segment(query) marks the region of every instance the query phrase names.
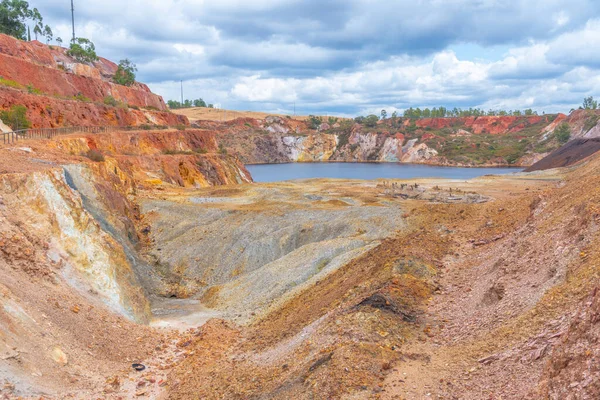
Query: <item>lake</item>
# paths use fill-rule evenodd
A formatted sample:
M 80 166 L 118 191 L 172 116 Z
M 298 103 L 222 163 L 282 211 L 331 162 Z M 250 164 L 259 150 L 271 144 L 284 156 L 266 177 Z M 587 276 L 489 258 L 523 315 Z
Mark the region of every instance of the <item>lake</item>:
M 413 164 L 385 163 L 287 163 L 285 164 L 246 165 L 255 182 L 275 182 L 299 179 L 324 178 L 355 179 L 369 180 L 380 179 L 441 178 L 465 180 L 485 175 L 493 174 L 498 175 L 523 171 L 519 168 L 470 168 L 444 167 Z

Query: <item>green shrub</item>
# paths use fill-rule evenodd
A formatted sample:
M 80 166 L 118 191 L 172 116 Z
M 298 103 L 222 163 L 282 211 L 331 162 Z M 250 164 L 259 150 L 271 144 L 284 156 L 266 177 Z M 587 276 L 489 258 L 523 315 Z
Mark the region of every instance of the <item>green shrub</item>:
M 368 127 L 374 127 L 376 126 L 378 121 L 379 121 L 379 117 L 375 115 L 370 115 L 364 118 L 364 125 Z
M 597 125 L 599 120 L 600 120 L 600 116 L 596 115 L 591 115 L 586 121 L 584 127 L 584 132 L 588 132 L 589 131 Z
M 221 154 L 227 154 L 227 150 L 222 143 L 220 144 L 219 145 L 218 153 Z
M 571 136 L 571 131 L 569 125 L 566 123 L 562 123 L 556 130 L 554 134 L 559 143 L 564 144 L 568 142 Z
M 104 104 L 107 105 L 115 107 L 120 104 L 119 103 L 114 97 L 110 96 L 106 96 L 104 99 Z
M 27 108 L 22 105 L 14 105 L 10 110 L 6 110 L 0 111 L 0 118 L 5 124 L 9 126 L 14 130 L 18 130 L 27 129 L 31 127 L 31 123 L 27 118 Z
M 176 129 L 180 131 L 185 131 L 187 127 L 185 127 L 187 126 L 183 124 L 179 124 L 175 126 Z
M 67 50 L 67 55 L 74 58 L 77 61 L 81 63 L 90 63 L 94 62 L 98 60 L 95 50 L 95 46 L 90 40 L 83 38 L 76 38 L 74 42 L 72 42 L 68 51 Z
M 77 101 L 87 102 L 91 102 L 91 99 L 87 97 L 80 93 L 76 94 L 78 95 L 73 96 L 73 99 Z
M 13 88 L 20 89 L 23 87 L 22 85 L 15 81 L 7 79 L 0 77 L 0 85 Z
M 193 153 L 192 151 L 176 150 L 171 149 L 167 149 L 163 151 L 163 154 L 168 155 L 192 155 Z
M 338 148 L 342 148 L 343 147 L 349 143 L 350 133 L 348 132 L 347 132 L 340 134 L 338 137 Z
M 129 59 L 125 59 L 120 61 L 116 72 L 113 78 L 113 81 L 118 84 L 126 86 L 132 86 L 135 82 L 137 67 Z
M 315 129 L 315 130 L 319 128 L 323 122 L 322 118 L 318 116 L 310 115 L 309 115 L 307 123 L 309 128 L 311 129 Z
M 201 154 L 206 154 L 208 151 L 206 149 L 202 148 L 199 148 L 195 149 L 195 152 Z
M 27 87 L 26 88 L 28 92 L 28 93 L 33 94 L 38 94 L 36 95 L 42 94 L 42 91 L 36 88 L 30 84 L 29 84 L 25 86 Z

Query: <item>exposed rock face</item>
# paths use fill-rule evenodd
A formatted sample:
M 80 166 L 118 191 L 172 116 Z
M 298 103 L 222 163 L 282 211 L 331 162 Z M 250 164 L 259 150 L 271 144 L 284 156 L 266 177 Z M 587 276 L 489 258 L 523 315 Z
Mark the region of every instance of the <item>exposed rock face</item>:
M 576 110 L 564 120 L 569 124 L 571 131 L 571 138 L 593 138 L 600 137 L 600 110 Z
M 152 227 L 150 235 L 155 246 L 150 253 L 162 274 L 162 283 L 157 286 L 157 293 L 164 297 L 201 298 L 203 303 L 214 310 L 242 321 L 250 320 L 251 313 L 264 313 L 268 307 L 326 276 L 372 248 L 404 223 L 401 208 L 381 203 L 372 208 L 355 197 L 344 202 L 335 196 L 329 196 L 316 188 L 307 193 L 305 187 L 298 187 L 291 191 L 245 186 L 228 190 L 216 189 L 214 194 L 203 191 L 179 201 L 149 199 L 141 201 L 141 212 L 145 214 Z M 175 218 L 179 223 L 173 224 Z
M 431 128 L 435 129 L 450 128 L 459 125 L 466 127 L 475 134 L 482 134 L 484 133 L 497 135 L 512 132 L 517 132 L 522 129 L 528 124 L 537 124 L 544 118 L 540 116 L 533 116 L 525 118 L 518 116 L 482 116 L 480 117 L 439 118 L 427 118 L 416 120 L 416 126 L 422 128 Z M 404 121 L 405 126 L 409 125 L 410 121 Z
M 82 95 L 94 101 L 102 102 L 106 96 L 111 96 L 124 103 L 139 107 L 153 107 L 164 112 L 167 108 L 162 97 L 153 94 L 146 85 L 138 84 L 128 87 L 111 83 L 110 79 L 116 71 L 117 65 L 105 59 L 101 59 L 92 65 L 80 64 L 66 54 L 66 49 L 58 47 L 50 47 L 38 42 L 24 42 L 5 35 L 0 35 L 0 74 L 3 78 L 15 81 L 24 86 L 30 85 L 34 88 L 48 95 L 66 97 Z
M 554 349 L 547 366 L 542 384 L 543 395 L 549 399 L 595 399 L 600 398 L 600 365 L 598 361 L 600 357 L 600 288 L 596 288 L 588 299 L 584 302 L 561 341 Z
M 106 134 L 59 137 L 50 144 L 69 154 L 86 154 L 91 150 L 96 150 L 105 155 L 106 162 L 114 164 L 115 175 L 122 176 L 122 180 L 132 180 L 141 187 L 154 187 L 158 185 L 168 184 L 185 187 L 203 187 L 252 182 L 251 175 L 237 158 L 233 156 L 216 153 L 216 141 L 213 133 L 195 130 L 184 131 L 154 131 L 122 132 L 115 134 Z
M 368 127 L 347 120 L 330 126 L 322 123 L 318 130 L 310 129 L 306 122 L 285 118 L 271 116 L 263 120 L 243 119 L 228 121 L 223 123 L 212 121 L 196 121 L 194 125 L 215 132 L 217 141 L 231 151 L 239 155 L 243 163 L 326 162 L 396 162 L 464 166 L 528 166 L 534 163 L 559 146 L 553 135 L 553 129 L 567 117 L 563 115 L 545 115 L 541 116 L 472 117 L 453 118 L 403 119 L 379 121 L 376 127 Z M 589 118 L 584 118 L 582 125 L 589 125 Z
M 99 223 L 86 212 L 78 193 L 69 186 L 64 172 L 59 169 L 25 175 L 2 175 L 1 182 L 3 203 L 7 210 L 20 210 L 11 216 L 11 223 L 22 227 L 25 231 L 25 237 L 46 243 L 47 257 L 54 263 L 61 266 L 63 278 L 86 290 L 92 290 L 100 296 L 105 304 L 119 313 L 142 322 L 148 321 L 150 311 L 148 302 L 122 246 L 100 227 Z M 13 240 L 3 235 L 4 240 Z
M 590 139 L 576 139 L 570 141 L 562 147 L 543 158 L 539 160 L 526 170 L 528 172 L 544 170 L 554 168 L 564 167 L 572 165 L 600 151 L 600 139 L 596 138 Z
M 0 109 L 7 109 L 15 105 L 24 105 L 27 109 L 27 117 L 32 124 L 32 128 L 51 128 L 67 126 L 136 126 L 146 124 L 166 125 L 171 126 L 188 124 L 187 118 L 172 113 L 144 110 L 127 109 L 118 107 L 112 107 L 101 104 L 70 100 L 65 100 L 53 97 L 30 94 L 24 91 L 0 86 Z

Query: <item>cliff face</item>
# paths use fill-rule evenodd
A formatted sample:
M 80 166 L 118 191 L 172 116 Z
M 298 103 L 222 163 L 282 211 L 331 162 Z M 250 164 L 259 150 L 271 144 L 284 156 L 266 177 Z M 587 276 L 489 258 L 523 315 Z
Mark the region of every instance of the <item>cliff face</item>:
M 414 120 L 402 119 L 380 121 L 375 127 L 368 127 L 347 120 L 330 124 L 325 122 L 316 130 L 310 129 L 306 122 L 272 116 L 262 120 L 242 119 L 225 122 L 197 121 L 197 126 L 215 133 L 217 141 L 231 151 L 239 154 L 243 163 L 318 162 L 328 161 L 345 162 L 392 162 L 466 166 L 525 166 L 533 164 L 559 145 L 552 135 L 556 116 L 444 118 Z
M 89 65 L 79 63 L 66 54 L 66 49 L 59 47 L 47 46 L 39 42 L 24 42 L 5 35 L 0 35 L 0 76 L 25 86 L 29 85 L 42 93 L 57 97 L 70 97 L 81 95 L 97 102 L 102 102 L 106 96 L 111 96 L 121 102 L 138 107 L 151 107 L 164 111 L 168 110 L 161 96 L 152 93 L 146 85 L 138 84 L 130 87 L 114 84 L 110 80 L 116 71 L 117 65 L 105 59 L 100 58 L 98 62 Z
M 194 122 L 197 126 L 215 133 L 218 142 L 239 155 L 244 163 L 319 162 L 327 161 L 346 162 L 391 162 L 462 166 L 530 166 L 561 146 L 554 133 L 555 129 L 565 121 L 572 130 L 572 138 L 600 136 L 600 111 L 578 110 L 567 116 L 562 114 L 537 116 L 497 116 L 417 119 L 388 119 L 370 127 L 347 120 L 321 124 L 318 129 L 311 129 L 307 122 L 272 116 L 260 121 L 246 118 L 226 122 L 200 121 Z
M 125 180 L 132 180 L 136 187 L 151 188 L 167 184 L 185 187 L 204 187 L 252 182 L 251 176 L 242 163 L 234 156 L 217 153 L 216 141 L 213 133 L 194 130 L 184 131 L 154 131 L 122 132 L 114 134 L 79 135 L 60 137 L 48 144 L 64 153 L 76 155 L 87 154 L 92 150 L 102 155 L 109 166 L 108 170 Z
M 21 105 L 27 107 L 27 117 L 33 128 L 50 128 L 68 126 L 135 126 L 148 124 L 153 125 L 190 125 L 186 117 L 170 113 L 161 97 L 152 93 L 146 85 L 137 83 L 130 87 L 114 84 L 112 78 L 118 67 L 111 61 L 101 58 L 93 64 L 81 64 L 66 54 L 67 50 L 60 47 L 47 46 L 36 41 L 26 42 L 4 35 L 0 35 L 0 109 L 8 109 L 14 106 Z

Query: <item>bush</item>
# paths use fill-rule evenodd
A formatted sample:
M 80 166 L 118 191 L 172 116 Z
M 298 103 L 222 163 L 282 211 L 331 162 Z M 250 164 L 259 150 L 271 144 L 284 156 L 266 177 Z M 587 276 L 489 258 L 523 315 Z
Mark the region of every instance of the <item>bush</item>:
M 120 61 L 116 72 L 113 78 L 113 81 L 118 84 L 126 86 L 132 86 L 135 82 L 137 67 L 129 59 L 125 59 Z
M 71 43 L 70 48 L 67 52 L 67 55 L 74 58 L 77 61 L 81 63 L 91 63 L 98 60 L 95 50 L 95 46 L 90 40 L 83 38 L 76 38 L 74 42 Z
M 557 129 L 556 127 L 555 136 L 559 143 L 564 144 L 568 142 L 571 136 L 571 131 L 569 125 L 566 123 L 562 123 Z
M 116 107 L 119 103 L 114 97 L 110 96 L 106 96 L 104 99 L 104 104 L 107 105 L 111 106 Z
M 322 118 L 317 116 L 311 115 L 309 115 L 307 123 L 308 123 L 308 127 L 311 129 L 315 129 L 315 130 L 319 128 L 323 122 Z
M 180 131 L 185 131 L 187 127 L 185 127 L 187 126 L 183 124 L 179 124 L 175 126 L 176 129 Z
M 42 91 L 29 84 L 29 85 L 26 86 L 27 91 L 31 94 L 42 94 Z
M 222 143 L 220 144 L 219 145 L 218 153 L 221 154 L 227 154 L 227 150 Z
M 80 93 L 79 93 L 75 96 L 73 96 L 73 99 L 77 101 L 87 102 L 91 102 L 91 99 L 87 97 Z
M 378 121 L 379 121 L 379 117 L 375 115 L 370 115 L 364 118 L 364 125 L 368 127 L 374 127 L 376 126 Z
M 0 85 L 13 88 L 20 89 L 22 88 L 22 85 L 15 81 L 6 79 L 1 77 L 0 78 Z
M 104 162 L 105 160 L 105 158 L 103 154 L 99 151 L 94 149 L 90 149 L 85 155 L 86 157 L 95 162 Z
M 0 111 L 0 118 L 5 124 L 9 126 L 14 130 L 18 130 L 27 129 L 31 127 L 31 123 L 27 118 L 27 108 L 22 105 L 15 105 L 9 110 Z

